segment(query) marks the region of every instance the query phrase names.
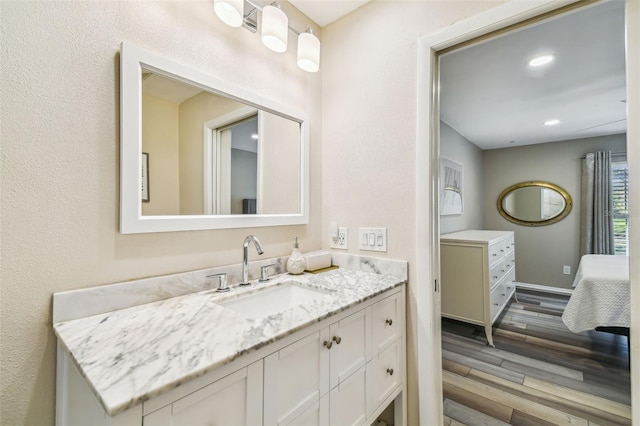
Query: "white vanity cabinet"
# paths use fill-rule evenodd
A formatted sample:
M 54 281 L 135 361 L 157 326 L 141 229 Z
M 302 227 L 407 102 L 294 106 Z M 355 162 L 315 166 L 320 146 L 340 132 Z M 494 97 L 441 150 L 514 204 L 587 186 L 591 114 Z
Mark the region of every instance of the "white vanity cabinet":
M 264 425 L 306 425 L 310 424 L 339 425 L 360 425 L 375 420 L 375 416 L 400 392 L 404 383 L 404 341 L 403 292 L 395 291 L 390 295 L 371 305 L 336 321 L 265 358 L 265 374 Z M 402 410 L 399 404 L 396 409 Z
M 405 331 L 405 285 L 400 285 L 332 316 L 307 326 L 200 376 L 192 379 L 113 416 L 108 415 L 68 355 L 59 345 L 58 354 L 58 425 L 150 426 L 185 425 L 305 425 L 354 425 L 371 424 L 389 404 L 394 403 L 396 425 L 406 424 Z
M 483 326 L 489 345 L 494 346 L 492 336 L 492 325 L 515 292 L 515 244 L 513 231 L 467 230 L 448 234 L 441 235 L 441 296 L 442 316 L 453 319 Z

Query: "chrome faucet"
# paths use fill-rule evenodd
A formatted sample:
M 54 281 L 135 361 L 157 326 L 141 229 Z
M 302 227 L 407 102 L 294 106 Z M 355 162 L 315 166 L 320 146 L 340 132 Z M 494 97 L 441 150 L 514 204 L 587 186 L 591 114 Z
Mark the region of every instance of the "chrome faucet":
M 239 285 L 244 286 L 250 285 L 248 277 L 248 247 L 251 242 L 253 242 L 258 253 L 260 256 L 264 253 L 260 243 L 258 239 L 253 235 L 248 235 L 245 239 L 243 245 L 243 254 L 242 275 L 242 279 Z

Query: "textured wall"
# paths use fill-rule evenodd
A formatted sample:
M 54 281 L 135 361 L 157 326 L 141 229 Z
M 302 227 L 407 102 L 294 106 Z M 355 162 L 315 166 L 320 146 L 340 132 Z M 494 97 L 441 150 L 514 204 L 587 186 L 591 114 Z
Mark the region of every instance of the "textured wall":
M 1 2 L 0 6 L 1 48 L 1 110 L 2 171 L 0 335 L 1 355 L 0 425 L 48 425 L 54 423 L 55 379 L 55 338 L 51 330 L 51 294 L 56 292 L 143 277 L 241 262 L 243 238 L 251 231 L 261 239 L 267 257 L 290 254 L 292 237 L 300 236 L 302 250 L 320 249 L 320 216 L 321 74 L 308 74 L 297 68 L 294 48 L 285 54 L 276 54 L 263 47 L 257 34 L 223 25 L 214 14 L 211 1 L 77 2 Z M 311 225 L 305 226 L 133 235 L 118 234 L 119 88 L 119 48 L 123 40 L 162 54 L 178 62 L 308 112 L 311 119 Z M 293 26 L 302 30 L 311 25 L 305 17 L 284 5 Z
M 483 199 L 483 151 L 466 139 L 445 123 L 440 121 L 440 152 L 442 156 L 463 164 L 463 214 L 440 216 L 440 230 L 441 234 L 469 229 L 483 229 L 483 216 L 484 212 Z
M 421 118 L 416 116 L 417 100 L 418 38 L 500 3 L 485 1 L 373 1 L 323 29 L 323 144 L 322 148 L 323 220 L 322 246 L 328 248 L 328 226 L 330 221 L 337 221 L 339 225 L 349 227 L 349 252 L 367 254 L 358 250 L 357 227 L 388 227 L 388 253 L 381 255 L 408 260 L 412 265 L 430 260 L 415 258 L 416 222 L 428 218 L 415 218 L 416 121 Z M 415 274 L 416 268 L 411 266 L 408 292 L 408 383 L 409 425 L 418 425 L 417 390 L 417 364 L 415 295 L 416 287 L 431 283 L 417 283 Z M 421 413 L 422 424 L 432 424 L 438 413 Z M 426 395 L 435 395 L 439 392 L 424 388 Z
M 579 261 L 580 213 L 581 155 L 598 150 L 610 150 L 614 152 L 626 152 L 626 135 L 616 135 L 484 151 L 484 168 L 485 196 L 484 207 L 485 229 L 508 230 L 514 231 L 516 243 L 516 281 L 565 288 L 571 287 Z M 573 209 L 567 217 L 557 223 L 540 227 L 530 227 L 518 225 L 508 221 L 499 214 L 496 203 L 501 191 L 516 183 L 533 180 L 547 181 L 559 185 L 571 195 L 573 202 Z M 565 276 L 562 272 L 562 265 L 571 265 L 571 274 Z

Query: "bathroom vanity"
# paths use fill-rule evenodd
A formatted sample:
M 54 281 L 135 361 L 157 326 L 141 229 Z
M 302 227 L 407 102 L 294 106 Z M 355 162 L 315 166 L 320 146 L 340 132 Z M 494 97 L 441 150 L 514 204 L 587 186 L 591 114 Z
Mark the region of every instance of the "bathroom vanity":
M 183 274 L 54 294 L 54 328 L 58 341 L 57 424 L 148 425 L 212 424 L 257 425 L 326 425 L 371 424 L 389 404 L 394 403 L 395 424 L 406 424 L 405 319 L 406 262 L 337 254 L 332 262 L 341 268 L 329 272 L 296 276 L 281 274 L 264 283 L 252 282 L 252 286 L 216 294 L 214 284 L 211 289 L 178 295 L 189 278 Z M 205 277 L 224 268 L 191 272 L 190 277 Z M 96 303 L 100 298 L 119 307 L 111 310 Z M 122 307 L 123 297 L 133 299 L 131 306 Z M 207 281 L 200 278 L 202 288 Z

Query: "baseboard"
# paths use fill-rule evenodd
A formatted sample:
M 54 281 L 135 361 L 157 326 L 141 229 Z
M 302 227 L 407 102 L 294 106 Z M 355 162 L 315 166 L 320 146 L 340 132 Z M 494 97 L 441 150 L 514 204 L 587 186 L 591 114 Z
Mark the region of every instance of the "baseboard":
M 519 289 L 535 291 L 546 293 L 565 295 L 570 296 L 573 290 L 572 289 L 555 287 L 537 284 L 525 283 L 520 282 L 516 282 L 516 289 Z

